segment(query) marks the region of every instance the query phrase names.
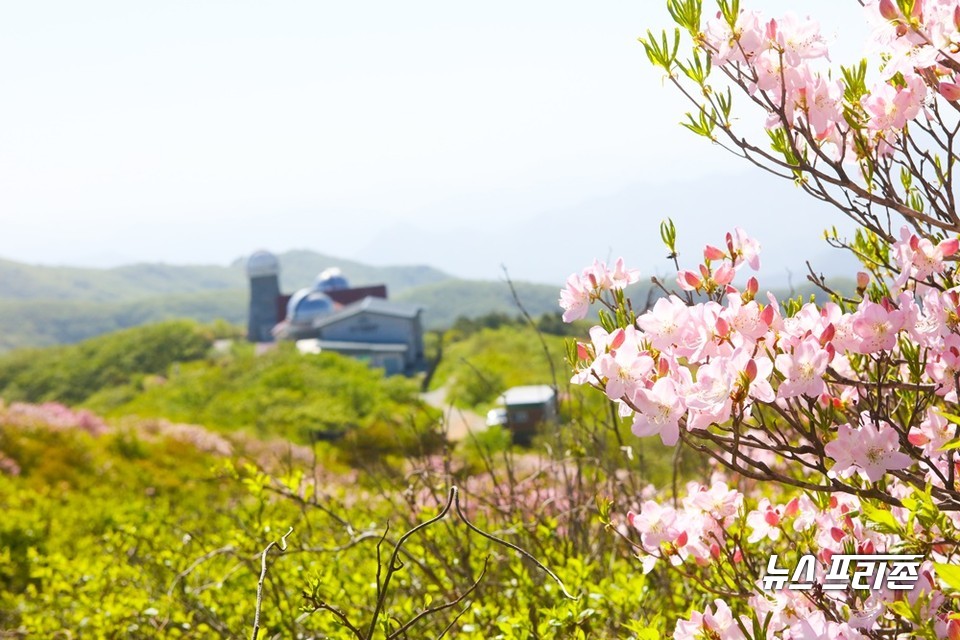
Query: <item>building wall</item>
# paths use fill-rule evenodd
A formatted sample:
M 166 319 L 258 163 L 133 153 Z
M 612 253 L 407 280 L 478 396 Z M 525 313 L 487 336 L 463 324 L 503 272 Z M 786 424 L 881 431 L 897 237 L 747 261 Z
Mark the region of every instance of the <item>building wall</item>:
M 274 338 L 271 331 L 279 320 L 277 305 L 277 300 L 280 295 L 279 286 L 279 280 L 277 274 L 250 278 L 250 300 L 248 320 L 248 340 L 252 342 L 272 342 Z
M 417 321 L 412 318 L 403 318 L 362 312 L 320 328 L 318 337 L 324 340 L 352 342 L 385 343 L 402 343 L 408 346 L 406 366 L 412 366 L 423 351 L 422 336 L 417 330 Z

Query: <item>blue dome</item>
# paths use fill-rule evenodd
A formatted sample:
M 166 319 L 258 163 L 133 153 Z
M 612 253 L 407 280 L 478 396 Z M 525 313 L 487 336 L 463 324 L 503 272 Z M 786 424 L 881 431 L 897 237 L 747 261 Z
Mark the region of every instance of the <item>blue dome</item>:
M 287 320 L 294 324 L 308 324 L 317 318 L 331 313 L 334 309 L 334 303 L 328 296 L 321 291 L 310 289 L 301 289 L 290 298 L 287 308 Z
M 314 282 L 314 289 L 320 291 L 332 291 L 350 289 L 350 284 L 339 268 L 333 267 L 325 270 L 318 275 Z

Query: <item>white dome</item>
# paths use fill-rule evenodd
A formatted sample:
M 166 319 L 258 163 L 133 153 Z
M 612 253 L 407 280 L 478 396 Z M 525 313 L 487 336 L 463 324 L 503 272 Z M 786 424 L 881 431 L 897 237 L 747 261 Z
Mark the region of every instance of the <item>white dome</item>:
M 250 255 L 246 261 L 245 266 L 248 277 L 252 278 L 259 277 L 278 275 L 280 270 L 279 259 L 269 251 L 259 250 Z

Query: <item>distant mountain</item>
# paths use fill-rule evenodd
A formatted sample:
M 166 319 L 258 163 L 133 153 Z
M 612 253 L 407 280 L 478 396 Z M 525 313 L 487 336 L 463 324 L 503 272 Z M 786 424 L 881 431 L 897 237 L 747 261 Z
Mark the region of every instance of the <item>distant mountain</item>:
M 501 312 L 513 315 L 520 313 L 506 281 L 447 280 L 443 282 L 412 288 L 395 297 L 396 300 L 422 305 L 425 309 L 423 317 L 426 329 L 448 328 L 458 316 L 477 317 L 493 312 Z M 515 281 L 514 285 L 522 303 L 529 313 L 535 317 L 558 310 L 559 287 Z
M 212 291 L 245 290 L 247 285 L 242 258 L 227 266 L 201 265 L 136 264 L 106 269 L 32 265 L 0 259 L 0 304 L 7 300 L 49 300 L 117 303 L 167 294 L 186 294 Z M 448 274 L 428 266 L 388 266 L 374 267 L 300 249 L 278 255 L 281 265 L 281 281 L 286 289 L 292 291 L 309 285 L 320 271 L 331 266 L 340 266 L 354 285 L 385 283 L 391 292 L 398 293 L 411 287 L 438 282 L 451 278 Z
M 20 347 L 72 343 L 108 332 L 173 318 L 191 318 L 205 323 L 218 319 L 243 326 L 247 315 L 247 287 L 242 258 L 227 266 L 188 266 L 157 264 L 140 264 L 106 269 L 40 266 L 0 260 L 0 352 Z M 329 266 L 339 266 L 353 285 L 385 283 L 392 299 L 419 304 L 426 308 L 424 318 L 428 329 L 446 327 L 461 315 L 473 317 L 496 311 L 511 313 L 517 312 L 506 282 L 460 281 L 429 266 L 376 267 L 306 251 L 293 251 L 280 254 L 282 289 L 289 292 L 311 284 L 318 273 Z M 557 287 L 517 282 L 520 297 L 533 315 L 556 310 Z
M 291 292 L 310 285 L 319 273 L 329 267 L 339 267 L 353 286 L 373 284 L 386 284 L 390 295 L 397 294 L 414 287 L 450 280 L 453 276 L 432 267 L 420 265 L 384 266 L 373 266 L 354 261 L 329 256 L 306 250 L 295 250 L 278 254 L 281 266 L 281 286 L 283 290 Z M 243 259 L 239 259 L 230 266 L 241 274 L 241 286 L 246 288 L 246 281 L 243 275 Z

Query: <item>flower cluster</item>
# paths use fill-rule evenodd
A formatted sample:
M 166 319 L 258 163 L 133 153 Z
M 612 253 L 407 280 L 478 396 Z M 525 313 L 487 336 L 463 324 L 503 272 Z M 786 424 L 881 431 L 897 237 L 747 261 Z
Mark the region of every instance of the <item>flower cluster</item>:
M 61 404 L 52 402 L 34 404 L 15 402 L 5 407 L 0 400 L 0 423 L 11 426 L 20 427 L 42 427 L 50 429 L 63 430 L 75 429 L 85 431 L 94 436 L 100 436 L 108 431 L 108 427 L 102 419 L 89 411 L 80 409 L 72 409 Z
M 740 230 L 728 236 L 727 251 L 708 246 L 695 290 L 716 294 L 713 299 L 691 305 L 676 295 L 664 296 L 632 323 L 621 327 L 594 326 L 589 342 L 577 344 L 579 363 L 572 382 L 597 386 L 618 404 L 621 416 L 631 416 L 633 432 L 639 436 L 659 435 L 666 445 L 676 445 L 682 428 L 692 432 L 752 417 L 755 404 L 766 403 L 785 411 L 812 401 L 846 419 L 829 425 L 834 435 L 822 450 L 833 461 L 831 473 L 847 478 L 855 473 L 874 483 L 886 473 L 909 468 L 915 460 L 899 450 L 903 446 L 925 446 L 927 464 L 943 457 L 931 443 L 945 444 L 946 422 L 931 409 L 919 430 L 857 410 L 866 384 L 857 368 L 891 369 L 905 355 L 900 343 L 908 345 L 907 352 L 924 351 L 924 365 L 912 374 L 905 363 L 895 375 L 956 402 L 955 373 L 960 370 L 960 335 L 955 330 L 960 313 L 960 293 L 923 285 L 923 280 L 944 271 L 943 256 L 956 250 L 955 238 L 933 246 L 905 230 L 895 249 L 902 271 L 897 280 L 902 288 L 876 302 L 865 298 L 847 311 L 835 302 L 802 304 L 793 314 L 785 314 L 780 302 L 769 293 L 762 302 L 756 298 L 757 284 L 753 277 L 742 292 L 731 285 L 732 278 L 715 276 L 758 262 L 758 244 Z M 693 283 L 695 271 L 681 271 L 679 283 Z M 949 469 L 930 478 L 935 484 Z M 807 459 L 813 469 L 818 461 Z M 759 434 L 751 444 L 761 443 Z
M 792 142 L 799 150 L 811 143 L 828 152 L 833 160 L 856 160 L 872 149 L 884 156 L 893 153 L 895 141 L 908 124 L 923 114 L 933 90 L 951 102 L 960 99 L 960 55 L 960 17 L 955 0 L 916 0 L 907 16 L 893 0 L 883 0 L 866 4 L 867 20 L 873 24 L 873 46 L 884 58 L 881 74 L 869 85 L 851 85 L 852 77 L 817 68 L 817 62 L 828 59 L 828 46 L 817 21 L 789 13 L 780 18 L 765 18 L 757 11 L 743 11 L 736 15 L 721 10 L 707 21 L 698 41 L 714 63 L 725 70 L 768 111 L 768 129 L 803 130 Z
M 678 570 L 703 582 L 709 582 L 712 575 L 726 575 L 724 586 L 745 600 L 753 614 L 734 615 L 728 602 L 718 598 L 701 611 L 693 610 L 688 619 L 678 620 L 673 637 L 677 640 L 690 640 L 700 637 L 746 639 L 756 620 L 765 620 L 765 637 L 793 639 L 824 638 L 860 638 L 892 621 L 903 600 L 923 614 L 938 637 L 953 637 L 960 629 L 960 623 L 941 610 L 946 598 L 937 586 L 933 562 L 923 561 L 915 585 L 905 592 L 884 587 L 863 595 L 846 589 L 824 592 L 814 599 L 810 590 L 784 588 L 774 591 L 762 591 L 749 567 L 751 559 L 761 559 L 773 549 L 791 556 L 808 554 L 817 559 L 811 573 L 821 585 L 834 556 L 854 553 L 867 555 L 891 553 L 905 548 L 906 530 L 877 532 L 877 514 L 889 513 L 891 520 L 907 522 L 907 509 L 896 508 L 886 513 L 851 495 L 841 494 L 815 501 L 804 493 L 781 504 L 731 489 L 723 477 L 714 477 L 711 486 L 690 483 L 678 509 L 651 501 L 645 502 L 638 513 L 628 513 L 625 535 L 639 538 L 638 551 L 647 573 L 663 558 Z M 954 532 L 960 518 L 955 517 L 948 523 L 949 533 L 938 528 L 928 532 L 935 537 Z M 906 496 L 911 492 L 904 486 L 895 488 L 896 495 Z M 935 550 L 932 557 L 946 561 L 946 556 Z M 785 551 L 776 545 L 785 542 L 790 543 Z
M 585 318 L 589 311 L 590 304 L 601 297 L 603 293 L 616 290 L 621 290 L 639 280 L 639 271 L 625 268 L 623 258 L 619 258 L 613 268 L 596 260 L 593 265 L 585 269 L 579 274 L 573 274 L 568 278 L 566 286 L 562 291 L 559 303 L 564 310 L 563 319 L 566 323 Z
M 734 283 L 739 270 L 759 267 L 759 243 L 739 229 L 727 234 L 724 248 L 707 245 L 702 265 L 678 274 L 679 293 L 666 292 L 645 312 L 633 316 L 623 301 L 596 298 L 611 309 L 576 348 L 577 360 L 572 382 L 595 386 L 614 402 L 637 436 L 658 435 L 667 446 L 686 442 L 740 475 L 807 490 L 776 504 L 767 496 L 747 497 L 723 478 L 708 486 L 692 484 L 680 508 L 648 500 L 627 517 L 647 572 L 661 559 L 673 568 L 726 566 L 755 611 L 770 614 L 769 632 L 785 638 L 866 638 L 869 631 L 893 627 L 902 594 L 881 591 L 868 597 L 846 591 L 816 601 L 794 592 L 768 594 L 757 588 L 757 552 L 788 541 L 793 552 L 802 547 L 818 557 L 820 577 L 834 554 L 890 552 L 922 545 L 939 561 L 949 562 L 960 545 L 957 541 L 960 511 L 941 507 L 960 503 L 960 462 L 953 457 L 960 418 L 944 410 L 943 402 L 956 403 L 960 356 L 960 287 L 951 286 L 953 269 L 947 259 L 957 251 L 958 240 L 921 238 L 905 227 L 891 249 L 887 281 L 858 278 L 859 300 L 837 296 L 827 303 L 781 301 L 769 293 L 761 297 L 755 276 L 739 289 Z M 748 625 L 722 599 L 678 624 L 675 638 L 711 637 L 742 638 Z M 912 611 L 931 621 L 933 638 L 960 631 L 948 615 L 935 573 L 927 560 L 917 589 L 906 596 Z M 915 490 L 926 486 L 927 520 L 917 520 Z

